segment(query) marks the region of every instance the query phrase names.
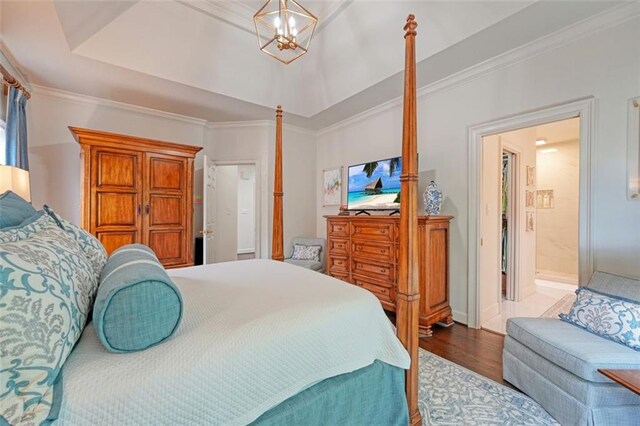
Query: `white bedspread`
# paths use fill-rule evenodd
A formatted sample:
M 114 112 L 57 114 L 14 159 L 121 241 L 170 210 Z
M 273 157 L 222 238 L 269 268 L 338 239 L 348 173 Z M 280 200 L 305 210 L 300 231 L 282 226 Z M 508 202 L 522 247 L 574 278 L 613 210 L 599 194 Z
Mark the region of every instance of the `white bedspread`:
M 265 260 L 249 260 L 173 270 L 168 272 L 182 293 L 185 308 L 183 321 L 175 337 L 169 341 L 142 352 L 127 354 L 111 354 L 101 347 L 91 323 L 63 368 L 64 394 L 58 424 L 88 425 L 199 424 L 228 425 L 249 423 L 271 408 L 321 380 L 368 366 L 376 359 L 401 368 L 408 368 L 410 360 L 376 298 L 367 291 L 313 271 L 283 263 Z

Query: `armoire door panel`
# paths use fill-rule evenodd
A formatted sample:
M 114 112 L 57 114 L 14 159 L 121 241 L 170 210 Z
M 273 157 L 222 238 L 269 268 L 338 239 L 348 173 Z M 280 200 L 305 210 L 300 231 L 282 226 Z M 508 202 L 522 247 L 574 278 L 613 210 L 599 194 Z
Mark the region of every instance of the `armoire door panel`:
M 152 226 L 173 225 L 182 226 L 184 214 L 184 197 L 181 195 L 161 195 L 151 194 L 149 197 L 150 212 L 149 210 L 149 225 Z
M 185 186 L 188 179 L 188 159 L 158 153 L 148 152 L 145 156 L 145 167 L 144 196 L 145 212 L 143 222 L 145 241 L 156 253 L 158 257 L 166 266 L 183 264 L 189 262 L 190 255 L 187 246 L 187 235 L 190 231 L 187 204 L 191 202 L 190 196 L 191 190 L 187 190 Z
M 185 162 L 183 159 L 176 159 L 156 158 L 152 157 L 149 161 L 149 177 L 148 187 L 150 191 L 161 190 L 172 190 L 179 191 L 183 189 Z
M 124 245 L 138 242 L 139 239 L 137 231 L 125 232 L 127 231 L 108 231 L 104 232 L 98 232 L 97 237 L 102 244 L 105 248 L 108 254 L 110 254 L 116 249 Z
M 107 186 L 134 189 L 138 189 L 139 157 L 139 153 L 126 153 L 97 150 L 95 157 L 97 168 L 96 188 L 101 188 Z
M 153 250 L 160 261 L 166 264 L 169 263 L 182 263 L 184 256 L 184 235 L 182 230 L 167 230 L 155 231 L 149 231 L 149 247 Z
M 103 192 L 97 192 L 96 197 L 97 210 L 96 227 L 99 228 L 105 226 L 136 226 L 138 219 L 138 197 L 136 193 L 125 193 Z

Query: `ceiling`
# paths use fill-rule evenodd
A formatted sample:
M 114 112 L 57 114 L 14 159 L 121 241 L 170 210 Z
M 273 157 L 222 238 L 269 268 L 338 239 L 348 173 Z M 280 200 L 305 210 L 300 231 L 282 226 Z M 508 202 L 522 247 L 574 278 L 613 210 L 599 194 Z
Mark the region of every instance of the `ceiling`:
M 274 105 L 283 104 L 288 122 L 312 129 L 322 128 L 401 95 L 404 61 L 403 24 L 408 12 L 414 13 L 419 24 L 416 54 L 418 65 L 418 85 L 423 86 L 606 10 L 621 3 L 594 1 L 422 1 L 300 0 L 305 7 L 318 16 L 319 24 L 308 54 L 289 65 L 283 65 L 259 51 L 251 17 L 262 5 L 263 1 L 170 0 L 102 1 L 45 0 L 0 2 L 1 48 L 27 79 L 29 83 L 204 119 L 215 122 L 272 118 Z
M 565 120 L 558 121 L 541 125 L 536 127 L 536 133 L 537 139 L 542 139 L 548 142 L 544 145 L 538 146 L 538 149 L 544 149 L 546 146 L 557 143 L 571 141 L 577 141 L 580 137 L 580 118 L 573 118 Z

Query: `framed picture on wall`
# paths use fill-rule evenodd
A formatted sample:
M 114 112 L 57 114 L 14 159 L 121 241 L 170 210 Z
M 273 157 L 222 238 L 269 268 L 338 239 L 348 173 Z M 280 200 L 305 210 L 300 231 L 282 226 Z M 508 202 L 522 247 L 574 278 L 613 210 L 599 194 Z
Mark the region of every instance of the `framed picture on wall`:
M 533 211 L 527 211 L 526 214 L 526 231 L 529 232 L 533 232 L 535 229 L 535 216 Z
M 342 194 L 342 166 L 337 168 L 323 170 L 323 206 L 338 206 L 341 204 Z
M 539 209 L 553 209 L 555 204 L 554 197 L 554 190 L 537 190 L 537 196 L 536 207 Z
M 526 184 L 527 186 L 531 186 L 535 185 L 536 179 L 536 170 L 535 166 L 527 166 L 526 169 Z
M 535 207 L 535 193 L 534 191 L 526 190 L 526 207 Z

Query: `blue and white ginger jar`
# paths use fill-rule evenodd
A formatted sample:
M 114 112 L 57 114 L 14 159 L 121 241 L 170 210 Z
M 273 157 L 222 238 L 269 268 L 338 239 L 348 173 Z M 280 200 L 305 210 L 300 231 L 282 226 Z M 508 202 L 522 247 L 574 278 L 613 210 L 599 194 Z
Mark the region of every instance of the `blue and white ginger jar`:
M 435 181 L 431 181 L 428 186 L 423 195 L 424 201 L 425 212 L 429 215 L 439 215 L 440 213 L 443 199 L 442 192 L 438 187 Z

